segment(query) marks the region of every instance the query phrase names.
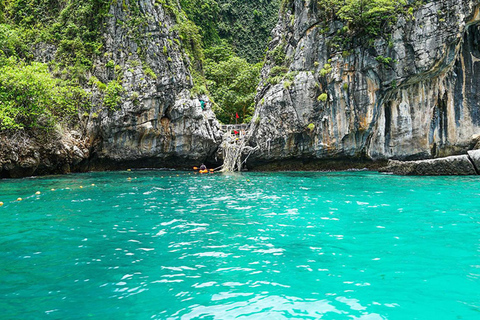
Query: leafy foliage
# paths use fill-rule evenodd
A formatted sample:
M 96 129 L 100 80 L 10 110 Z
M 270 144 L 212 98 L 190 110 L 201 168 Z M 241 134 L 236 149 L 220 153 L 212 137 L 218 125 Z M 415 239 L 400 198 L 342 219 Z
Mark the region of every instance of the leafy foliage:
M 59 47 L 56 58 L 61 67 L 69 69 L 73 67 L 80 70 L 71 73 L 77 75 L 93 66 L 92 55 L 99 53 L 102 46 L 101 33 L 101 27 L 112 2 L 108 0 L 7 0 L 3 0 L 6 5 L 7 19 L 17 29 L 19 33 L 24 34 L 24 43 L 31 45 L 40 42 L 52 43 Z
M 317 98 L 318 101 L 325 102 L 327 101 L 328 97 L 327 93 L 324 93 L 320 94 Z
M 180 2 L 189 20 L 176 19 L 178 23 L 175 28 L 178 32 L 193 64 L 192 72 L 194 83 L 193 94 L 208 94 L 215 103 L 214 110 L 219 120 L 224 123 L 243 122 L 249 121 L 253 113 L 255 92 L 259 81 L 261 64 L 248 62 L 258 61 L 263 57 L 268 35 L 276 20 L 279 0 L 263 0 L 259 2 L 250 0 L 235 1 L 217 0 L 181 0 Z M 268 12 L 268 17 L 263 16 Z M 240 115 L 238 120 L 235 115 Z
M 217 25 L 219 17 L 220 8 L 217 0 L 180 0 L 181 6 L 188 16 L 200 29 L 199 30 L 205 44 L 209 46 L 220 42 Z
M 112 111 L 116 110 L 117 107 L 121 101 L 121 94 L 124 90 L 119 81 L 115 80 L 113 80 L 108 83 L 105 89 L 105 95 L 103 103 L 107 107 Z
M 60 119 L 65 122 L 71 120 L 77 113 L 79 108 L 87 106 L 87 93 L 77 86 L 73 86 L 53 77 L 50 73 L 46 64 L 36 62 L 28 63 L 20 61 L 13 57 L 7 58 L 0 53 L 0 130 L 13 129 L 28 129 L 33 128 L 50 129 Z
M 193 22 L 185 18 L 178 23 L 173 29 L 178 31 L 181 39 L 192 63 L 196 64 L 196 69 L 201 69 L 201 63 L 204 58 L 203 52 L 202 39 L 200 34 L 199 29 Z
M 259 81 L 259 77 L 262 64 L 250 64 L 244 59 L 238 57 L 232 53 L 230 48 L 226 45 L 212 47 L 206 51 L 206 56 L 211 58 L 207 59 L 205 65 L 205 76 L 215 102 L 219 105 L 215 110 L 218 119 L 224 123 L 231 123 L 235 122 L 237 112 L 239 116 L 238 122 L 248 122 L 253 114 L 255 91 Z
M 265 49 L 272 29 L 277 21 L 280 4 L 280 0 L 180 0 L 181 5 L 189 17 L 196 25 L 200 27 L 200 32 L 204 40 L 205 47 L 209 47 L 215 45 L 219 45 L 222 40 L 226 40 L 230 44 L 237 55 L 252 63 L 258 62 L 262 60 L 265 53 Z
M 405 7 L 407 4 L 407 0 L 317 0 L 318 6 L 322 15 L 326 19 L 338 18 L 348 23 L 349 29 L 354 31 L 359 34 L 371 36 L 377 36 L 387 27 L 394 23 L 400 14 L 405 11 Z
M 20 56 L 25 57 L 28 51 L 28 47 L 22 37 L 21 33 L 17 29 L 13 28 L 9 25 L 5 24 L 0 24 L 0 48 L 6 56 Z
M 72 123 L 79 110 L 89 108 L 88 95 L 81 87 L 85 72 L 93 66 L 93 56 L 99 53 L 102 46 L 102 40 L 100 34 L 102 23 L 112 1 L 99 0 L 0 0 L 0 24 L 0 63 L 0 130 L 22 129 L 26 130 L 34 128 L 49 129 L 57 122 Z M 54 44 L 58 49 L 54 60 L 47 65 L 33 61 L 33 48 L 47 43 Z
M 134 37 L 143 30 L 142 26 L 146 23 L 137 1 L 111 0 L 0 0 L 0 47 L 4 52 L 5 58 L 12 57 L 2 68 L 8 68 L 11 79 L 22 76 L 30 83 L 32 91 L 27 92 L 33 104 L 27 104 L 28 99 L 19 104 L 9 100 L 14 98 L 13 94 L 8 95 L 4 92 L 2 98 L 2 123 L 5 128 L 26 128 L 39 126 L 39 119 L 50 119 L 48 126 L 60 118 L 60 106 L 65 107 L 66 115 L 85 102 L 80 86 L 87 86 L 87 75 L 94 65 L 94 57 L 102 52 L 103 40 L 101 36 L 102 27 L 111 5 L 120 1 L 127 17 L 126 26 L 130 28 Z M 193 94 L 208 94 L 216 103 L 215 111 L 222 122 L 232 122 L 237 112 L 242 122 L 248 120 L 253 111 L 253 103 L 261 65 L 249 63 L 246 59 L 257 62 L 262 59 L 269 34 L 276 20 L 280 0 L 180 0 L 181 9 L 176 0 L 156 0 L 154 5 L 160 5 L 175 16 L 177 24 L 171 31 L 177 33 L 191 63 L 190 71 L 194 81 Z M 114 79 L 106 84 L 94 79 L 88 83 L 99 88 L 104 95 L 103 106 L 114 111 L 122 100 L 121 76 Z M 55 60 L 46 65 L 34 63 L 31 48 L 44 43 L 54 44 L 57 48 Z M 68 92 L 60 92 L 66 88 L 76 95 L 69 104 L 62 100 Z M 7 78 L 2 78 L 0 85 L 16 92 Z M 58 92 L 49 99 L 61 99 L 56 101 L 46 99 L 44 92 Z M 154 79 L 154 73 L 145 65 L 144 72 Z M 111 60 L 106 67 L 116 68 L 115 62 Z M 19 88 L 27 84 L 19 82 Z M 45 87 L 40 87 L 41 78 Z M 55 79 L 52 74 L 60 79 Z

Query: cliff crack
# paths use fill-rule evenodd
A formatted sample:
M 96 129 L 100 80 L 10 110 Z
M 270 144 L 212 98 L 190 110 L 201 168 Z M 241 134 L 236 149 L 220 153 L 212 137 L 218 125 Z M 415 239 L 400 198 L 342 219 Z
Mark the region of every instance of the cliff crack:
M 296 41 L 295 48 L 300 43 L 302 39 L 306 37 L 310 32 L 318 26 L 321 22 L 320 20 L 313 22 L 309 27 L 308 26 L 305 30 L 305 31 L 300 34 L 298 39 Z
M 467 157 L 469 161 L 470 161 L 473 166 L 473 168 L 474 168 L 477 175 L 480 175 L 480 171 L 478 167 L 476 166 L 475 162 L 467 152 Z

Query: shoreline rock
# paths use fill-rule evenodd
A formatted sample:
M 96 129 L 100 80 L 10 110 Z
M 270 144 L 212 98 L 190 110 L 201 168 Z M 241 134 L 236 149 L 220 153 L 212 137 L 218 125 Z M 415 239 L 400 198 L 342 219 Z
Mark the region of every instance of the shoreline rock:
M 470 175 L 479 175 L 474 163 L 469 155 L 461 155 L 459 156 L 453 156 L 441 158 L 415 161 L 407 161 L 389 160 L 386 167 L 379 169 L 379 172 L 392 173 L 398 175 L 432 176 L 451 176 L 455 175 L 459 176 Z M 476 152 L 475 154 L 480 156 L 480 152 Z M 477 161 L 480 160 L 480 157 L 476 157 Z
M 476 171 L 477 175 L 480 175 L 480 150 L 470 150 L 469 152 L 468 150 L 468 155 L 469 159 L 472 163 Z

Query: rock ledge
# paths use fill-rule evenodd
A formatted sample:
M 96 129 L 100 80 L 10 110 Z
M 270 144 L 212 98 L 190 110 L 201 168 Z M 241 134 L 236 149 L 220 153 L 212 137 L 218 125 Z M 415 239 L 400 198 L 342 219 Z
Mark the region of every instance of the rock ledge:
M 443 158 L 414 161 L 404 161 L 390 160 L 386 166 L 378 171 L 392 173 L 398 175 L 436 176 L 469 175 L 477 175 L 479 174 L 477 169 L 480 164 L 480 150 L 473 151 L 469 151 L 468 155 L 452 156 Z

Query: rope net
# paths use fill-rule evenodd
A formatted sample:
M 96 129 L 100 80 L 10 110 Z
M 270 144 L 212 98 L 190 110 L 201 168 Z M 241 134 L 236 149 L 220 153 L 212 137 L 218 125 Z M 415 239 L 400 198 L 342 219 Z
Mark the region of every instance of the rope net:
M 231 172 L 242 171 L 243 166 L 246 161 L 251 154 L 258 149 L 247 146 L 247 141 L 245 131 L 240 131 L 233 136 L 229 130 L 225 135 L 222 143 L 223 155 L 224 163 L 221 172 Z
M 244 139 L 236 138 L 239 140 L 227 141 L 223 142 L 223 152 L 224 162 L 222 172 L 230 172 L 241 171 L 243 163 L 242 162 L 242 157 L 243 151 L 245 147 L 245 143 Z

